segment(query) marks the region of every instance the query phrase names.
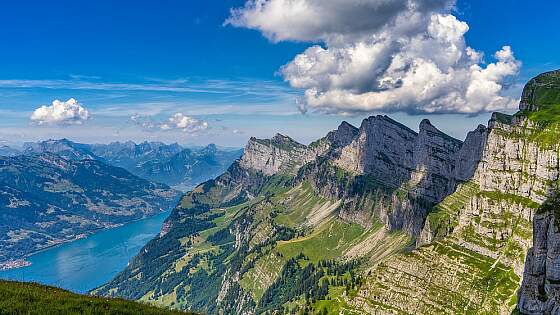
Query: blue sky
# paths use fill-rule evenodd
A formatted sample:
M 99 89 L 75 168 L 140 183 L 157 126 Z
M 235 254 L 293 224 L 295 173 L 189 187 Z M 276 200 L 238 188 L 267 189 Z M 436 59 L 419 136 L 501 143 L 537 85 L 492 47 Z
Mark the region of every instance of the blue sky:
M 316 104 L 318 110 L 302 114 L 295 103 L 309 87 L 299 87 L 289 73 L 278 73 L 280 69 L 309 47 L 316 45 L 332 50 L 337 47 L 332 38 L 321 35 L 311 39 L 289 38 L 275 42 L 266 26 L 244 19 L 235 26 L 223 24 L 231 16 L 230 9 L 243 7 L 245 1 L 224 0 L 190 1 L 180 0 L 158 1 L 75 1 L 6 1 L 0 4 L 0 39 L 4 45 L 0 52 L 0 141 L 11 143 L 51 138 L 66 137 L 83 142 L 106 142 L 118 140 L 159 140 L 189 144 L 203 144 L 211 142 L 226 146 L 242 146 L 250 136 L 265 137 L 281 132 L 305 143 L 316 139 L 346 120 L 357 125 L 367 116 L 387 112 L 393 117 L 414 128 L 426 117 L 443 130 L 459 138 L 479 123 L 485 123 L 489 117 L 486 109 L 468 112 L 452 108 L 433 114 L 424 111 L 424 107 L 403 107 L 401 111 L 389 106 L 373 110 L 356 107 L 347 111 L 332 103 Z M 485 65 L 493 61 L 491 56 L 505 45 L 510 45 L 520 66 L 516 74 L 507 78 L 504 95 L 517 98 L 523 82 L 542 71 L 560 68 L 560 33 L 557 25 L 560 3 L 549 1 L 459 1 L 451 12 L 459 20 L 467 23 L 469 28 L 464 37 L 467 44 L 485 55 Z M 88 120 L 78 124 L 39 124 L 29 118 L 39 106 L 50 106 L 54 100 L 66 101 L 75 98 L 89 113 Z M 169 130 L 159 127 L 170 124 L 168 118 L 177 113 L 181 113 L 199 122 L 206 122 L 208 127 L 196 132 L 185 131 L 178 124 Z M 151 124 L 149 128 L 129 119 L 135 114 Z M 272 28 L 274 36 L 281 36 L 285 29 Z

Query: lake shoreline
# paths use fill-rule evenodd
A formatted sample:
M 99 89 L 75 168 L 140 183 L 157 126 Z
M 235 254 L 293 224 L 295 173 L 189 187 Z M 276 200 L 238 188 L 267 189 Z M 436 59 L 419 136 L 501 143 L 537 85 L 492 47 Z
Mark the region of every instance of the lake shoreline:
M 27 263 L 22 260 L 12 263 L 11 267 L 20 267 L 7 270 L 0 270 L 0 278 L 5 280 L 33 282 L 64 289 L 75 293 L 84 294 L 109 281 L 125 268 L 132 258 L 133 259 L 148 242 L 159 235 L 166 219 L 168 218 L 172 210 L 168 210 L 142 219 L 138 219 L 118 227 L 101 229 L 87 237 L 63 243 L 35 253 L 26 258 Z
M 171 212 L 173 210 L 164 210 L 149 216 L 144 217 L 132 220 L 125 223 L 114 224 L 104 227 L 97 228 L 77 235 L 73 239 L 62 240 L 58 243 L 47 246 L 29 253 L 21 257 L 16 259 L 12 259 L 0 262 L 0 271 L 5 271 L 28 267 L 33 264 L 27 259 L 42 252 L 67 244 L 75 242 L 79 240 L 84 239 L 99 233 L 131 224 L 144 220 L 152 218 L 167 212 Z

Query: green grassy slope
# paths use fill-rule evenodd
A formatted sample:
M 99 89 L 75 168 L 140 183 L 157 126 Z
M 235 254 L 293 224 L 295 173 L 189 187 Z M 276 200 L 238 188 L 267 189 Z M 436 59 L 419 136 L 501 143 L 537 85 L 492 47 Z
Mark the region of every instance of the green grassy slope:
M 342 310 L 348 307 L 345 301 L 340 299 L 340 294 L 356 292 L 361 273 L 377 264 L 381 260 L 400 251 L 410 245 L 410 238 L 403 233 L 390 233 L 376 221 L 370 228 L 343 221 L 337 216 L 340 202 L 317 195 L 308 182 L 292 185 L 279 176 L 270 178 L 255 198 L 232 205 L 216 204 L 208 201 L 214 188 L 200 187 L 185 197 L 176 212 L 180 217 L 166 235 L 150 243 L 139 257 L 122 273 L 110 283 L 96 290 L 96 294 L 112 296 L 124 296 L 154 304 L 182 309 L 192 309 L 211 314 L 219 312 L 214 303 L 220 298 L 218 308 L 232 312 L 241 296 L 246 302 L 244 307 L 260 312 L 286 310 L 301 312 L 306 308 L 317 311 L 327 307 Z M 235 281 L 228 282 L 229 292 L 221 294 L 222 281 L 235 277 Z
M 162 309 L 138 303 L 120 299 L 102 298 L 75 294 L 64 290 L 32 283 L 11 282 L 7 281 L 0 281 L 0 314 L 38 314 L 42 315 L 59 314 L 145 314 L 160 314 L 164 315 L 169 314 L 187 314 L 187 313 Z

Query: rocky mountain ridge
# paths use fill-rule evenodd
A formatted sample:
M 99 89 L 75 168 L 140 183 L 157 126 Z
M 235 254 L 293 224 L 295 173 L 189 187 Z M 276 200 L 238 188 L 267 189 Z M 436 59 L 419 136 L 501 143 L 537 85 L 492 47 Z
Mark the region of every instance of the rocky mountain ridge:
M 162 303 L 170 288 L 184 279 L 184 265 L 197 264 L 200 257 L 195 253 L 198 246 L 217 246 L 218 253 L 222 240 L 196 240 L 198 233 L 205 234 L 220 227 L 214 220 L 207 221 L 206 216 L 228 217 L 228 207 L 245 209 L 233 217 L 219 234 L 233 241 L 226 252 L 247 264 L 261 264 L 270 256 L 258 257 L 257 261 L 248 262 L 246 255 L 272 242 L 294 237 L 295 231 L 312 231 L 328 225 L 334 228 L 362 230 L 364 237 L 359 246 L 366 246 L 361 251 L 351 246 L 346 255 L 357 258 L 373 252 L 371 263 L 376 263 L 378 258 L 409 245 L 409 238 L 418 233 L 430 207 L 439 199 L 446 196 L 422 195 L 429 185 L 436 187 L 441 194 L 449 193 L 470 170 L 456 170 L 455 163 L 462 163 L 472 170 L 474 166 L 465 163 L 466 155 L 482 148 L 480 139 L 486 128 L 479 128 L 470 134 L 467 144 L 475 149 L 464 150 L 462 142 L 445 135 L 426 121 L 422 122 L 419 134 L 386 117 L 379 116 L 370 118 L 357 128 L 345 123 L 325 137 L 307 146 L 296 142 L 288 137 L 279 134 L 269 140 L 251 139 L 245 149 L 243 157 L 224 174 L 213 181 L 205 183 L 183 197 L 182 203 L 165 223 L 165 232 L 145 249 L 151 255 L 141 255 L 135 259 L 131 266 L 106 286 L 96 290 L 95 294 L 107 294 Z M 198 309 L 212 313 L 218 310 L 252 313 L 258 309 L 259 298 L 237 284 L 252 272 L 215 260 L 213 249 L 210 259 L 219 272 L 210 277 L 216 291 L 197 307 L 193 303 L 180 308 Z M 404 152 L 391 152 L 391 158 L 377 154 L 373 160 L 368 158 L 359 150 L 351 150 L 368 141 L 377 141 L 386 136 L 386 146 L 405 143 Z M 299 208 L 302 197 L 316 199 L 319 204 L 311 209 L 300 208 L 299 211 L 310 212 L 293 223 L 278 222 L 274 211 L 269 213 L 274 204 L 286 209 Z M 378 210 L 383 207 L 386 216 L 403 221 L 403 212 L 413 209 L 412 202 L 419 211 L 409 215 L 421 217 L 412 219 L 417 227 L 407 230 L 386 218 Z M 392 245 L 384 250 L 367 249 L 370 245 L 367 235 L 385 240 Z M 348 160 L 360 161 L 363 167 L 349 170 L 342 168 Z M 154 263 L 159 265 L 160 270 L 176 269 L 173 274 L 151 272 Z M 181 297 L 175 303 L 196 297 L 181 289 Z M 390 213 L 391 202 L 402 205 L 403 211 Z M 397 165 L 402 169 L 402 178 L 396 177 L 392 169 Z M 401 234 L 387 234 L 384 229 L 407 232 L 409 236 Z M 184 280 L 186 286 L 200 285 L 196 279 Z M 410 183 L 414 176 L 431 179 L 421 186 L 421 179 Z M 282 201 L 268 201 L 267 196 L 274 199 L 280 193 Z M 152 286 L 157 286 L 156 293 L 146 296 Z M 176 239 L 190 239 L 189 243 L 176 243 Z M 240 295 L 244 298 L 235 302 L 229 298 Z M 210 305 L 217 297 L 219 305 Z M 140 280 L 137 273 L 147 275 Z M 162 252 L 161 247 L 174 249 Z M 376 145 L 368 144 L 373 152 Z M 279 275 L 269 274 L 271 280 Z
M 425 120 L 420 125 L 418 133 L 384 116 L 369 117 L 357 128 L 345 123 L 325 137 L 307 146 L 280 134 L 269 140 L 250 139 L 242 158 L 221 176 L 200 186 L 186 195 L 166 223 L 165 233 L 151 242 L 129 267 L 108 284 L 96 290 L 96 294 L 125 297 L 178 308 L 214 313 L 252 314 L 269 312 L 286 313 L 324 312 L 335 314 L 350 312 L 377 314 L 510 314 L 518 304 L 520 312 L 549 314 L 557 309 L 555 229 L 550 228 L 556 206 L 542 208 L 541 204 L 553 197 L 558 185 L 559 165 L 557 100 L 560 90 L 556 85 L 560 72 L 551 72 L 531 80 L 524 91 L 519 113 L 512 115 L 493 113 L 487 127 L 479 126 L 462 142 L 446 135 Z M 532 222 L 536 212 L 534 246 L 532 250 Z

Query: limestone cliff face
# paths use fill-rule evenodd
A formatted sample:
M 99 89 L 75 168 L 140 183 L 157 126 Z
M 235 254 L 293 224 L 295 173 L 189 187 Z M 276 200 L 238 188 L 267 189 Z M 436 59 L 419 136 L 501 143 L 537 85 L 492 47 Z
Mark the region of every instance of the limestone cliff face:
M 464 181 L 469 180 L 473 175 L 482 157 L 482 153 L 486 144 L 488 133 L 488 129 L 483 125 L 479 125 L 476 129 L 468 133 L 466 138 L 460 150 L 455 154 L 455 169 L 454 171 L 456 180 Z
M 531 167 L 533 175 L 538 178 L 537 185 L 523 187 L 524 194 L 546 201 L 537 209 L 533 219 L 533 247 L 528 250 L 524 268 L 523 280 L 518 297 L 518 308 L 521 313 L 528 314 L 560 314 L 560 205 L 558 193 L 559 185 L 559 175 L 560 153 L 557 110 L 560 105 L 560 71 L 553 71 L 541 75 L 531 80 L 525 88 L 521 103 L 524 117 L 528 117 L 526 123 L 532 130 L 531 138 L 540 144 L 539 148 L 530 148 L 530 153 L 535 163 Z
M 300 173 L 300 179 L 310 180 L 322 195 L 342 201 L 340 216 L 349 221 L 368 226 L 377 221 L 382 221 L 390 230 L 403 230 L 415 238 L 419 233 L 430 208 L 455 190 L 459 182 L 471 177 L 482 152 L 483 130 L 472 131 L 464 144 L 436 129 L 427 119 L 421 122 L 418 133 L 385 116 L 373 116 L 363 121 L 360 128 L 350 142 L 331 151 L 329 159 L 306 165 Z
M 295 141 L 289 137 L 278 134 L 270 139 L 261 139 L 251 138 L 246 146 L 240 162 L 241 167 L 257 170 L 268 176 L 273 175 L 279 172 L 292 172 L 306 162 L 306 158 L 308 151 L 306 146 Z
M 560 233 L 557 222 L 558 222 L 557 214 L 560 209 L 557 200 L 552 206 L 552 211 L 545 211 L 534 216 L 533 225 L 534 229 L 533 238 L 533 247 L 528 251 L 522 285 L 520 289 L 518 306 L 521 313 L 534 314 L 560 314 Z
M 431 210 L 417 241 L 418 248 L 408 255 L 398 255 L 388 260 L 372 271 L 374 275 L 352 301 L 353 305 L 370 305 L 372 313 L 388 309 L 411 313 L 489 313 L 509 314 L 515 306 L 516 292 L 523 276 L 523 285 L 518 296 L 520 312 L 531 314 L 559 314 L 557 287 L 560 273 L 558 236 L 552 213 L 539 210 L 540 205 L 554 195 L 558 187 L 559 163 L 558 126 L 553 104 L 560 104 L 558 80 L 560 72 L 545 73 L 530 81 L 525 89 L 519 113 L 513 116 L 496 113 L 492 115 L 487 128 L 481 127 L 471 133 L 457 154 L 455 175 L 457 179 L 470 179 L 459 184 L 455 192 L 446 197 Z M 472 148 L 483 148 L 480 158 L 471 156 Z M 470 177 L 468 170 L 475 171 Z
M 527 250 L 531 245 L 531 239 L 527 235 L 531 230 L 531 222 L 536 208 L 550 196 L 553 182 L 558 179 L 558 151 L 554 148 L 545 148 L 537 141 L 531 140 L 536 131 L 529 120 L 520 116 L 514 117 L 495 113 L 490 121 L 486 139 L 475 141 L 477 146 L 484 142 L 483 155 L 469 184 L 473 189 L 469 196 L 464 196 L 460 207 L 452 209 L 444 209 L 446 204 L 440 204 L 440 213 L 446 213 L 445 220 L 428 218 L 417 243 L 421 245 L 431 243 L 436 239 L 452 235 L 455 242 L 466 248 L 505 263 L 514 268 L 518 276 L 522 274 L 524 257 Z M 485 134 L 480 127 L 480 135 Z
M 295 174 L 300 167 L 335 148 L 341 147 L 350 143 L 357 135 L 358 129 L 346 122 L 342 122 L 340 126 L 335 130 L 328 133 L 328 135 L 307 146 L 297 142 L 289 137 L 279 134 L 270 139 L 263 139 L 251 138 L 246 146 L 242 157 L 239 164 L 243 168 L 255 170 L 269 176 L 279 173 Z
M 417 133 L 385 116 L 377 116 L 366 119 L 362 124 L 358 137 L 348 145 L 342 148 L 338 157 L 335 161 L 335 165 L 351 173 L 358 175 L 369 175 L 389 186 L 398 187 L 405 189 L 433 202 L 439 202 L 454 190 L 458 181 L 470 178 L 474 170 L 472 166 L 481 152 L 480 141 L 468 138 L 467 146 L 464 150 L 462 142 L 447 135 L 436 128 L 427 120 L 422 120 Z

